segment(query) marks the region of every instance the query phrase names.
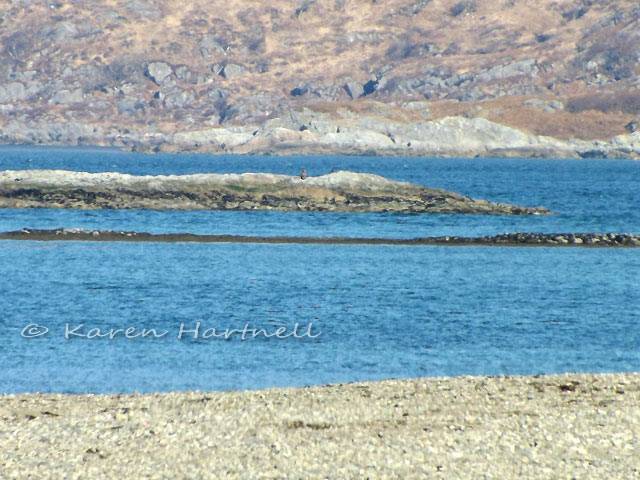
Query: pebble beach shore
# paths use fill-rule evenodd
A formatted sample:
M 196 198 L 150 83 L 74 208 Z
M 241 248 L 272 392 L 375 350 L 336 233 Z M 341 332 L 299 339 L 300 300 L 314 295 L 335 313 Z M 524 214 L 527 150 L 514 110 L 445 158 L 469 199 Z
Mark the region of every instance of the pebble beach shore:
M 515 377 L 466 377 L 385 381 L 381 382 L 243 392 L 201 393 L 195 392 L 136 395 L 78 395 L 36 394 L 0 396 L 0 470 L 2 478 L 336 478 L 614 478 L 627 479 L 640 477 L 640 374 L 574 375 Z

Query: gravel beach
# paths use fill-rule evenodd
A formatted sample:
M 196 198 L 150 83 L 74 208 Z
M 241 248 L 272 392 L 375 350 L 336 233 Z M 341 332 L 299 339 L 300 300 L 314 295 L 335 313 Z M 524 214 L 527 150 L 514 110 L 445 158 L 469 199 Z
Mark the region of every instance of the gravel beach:
M 10 395 L 0 396 L 0 478 L 119 478 L 501 478 L 638 478 L 640 474 L 640 374 L 579 375 L 516 377 L 466 377 L 406 380 L 244 392 L 205 393 L 195 392 L 140 395 L 59 395 L 47 394 Z

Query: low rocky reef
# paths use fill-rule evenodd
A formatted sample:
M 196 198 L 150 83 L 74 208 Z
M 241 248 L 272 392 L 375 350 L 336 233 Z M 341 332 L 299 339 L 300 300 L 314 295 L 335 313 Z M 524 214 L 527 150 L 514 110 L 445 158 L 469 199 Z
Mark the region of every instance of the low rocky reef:
M 0 171 L 0 208 L 39 208 L 195 210 L 263 210 L 361 212 L 438 213 L 492 214 L 501 215 L 540 215 L 550 213 L 547 209 L 540 207 L 525 207 L 474 199 L 455 193 L 387 179 L 376 175 L 343 171 L 308 178 L 262 173 L 224 174 L 204 174 L 173 176 L 136 176 L 118 173 L 90 173 L 55 170 Z
M 430 241 L 440 244 L 460 244 L 516 246 L 520 245 L 541 246 L 588 246 L 611 247 L 640 247 L 640 235 L 620 233 L 538 233 L 522 232 L 524 233 L 509 233 L 492 236 L 472 237 L 460 237 L 454 236 L 436 237 L 425 239 L 418 239 L 417 241 L 425 240 L 425 244 Z
M 76 228 L 67 229 L 62 228 L 50 230 L 24 229 L 17 231 L 0 233 L 0 240 L 71 241 L 106 241 L 174 243 L 181 242 L 206 243 L 251 243 L 274 244 L 282 243 L 297 244 L 375 245 L 435 245 L 462 246 L 466 245 L 489 246 L 512 246 L 621 247 L 640 247 L 640 235 L 619 233 L 567 233 L 559 234 L 537 233 L 509 233 L 492 236 L 472 237 L 448 236 L 413 238 L 409 239 L 387 238 L 318 237 L 260 236 L 216 235 L 204 235 L 185 233 L 156 234 L 141 232 L 85 230 Z

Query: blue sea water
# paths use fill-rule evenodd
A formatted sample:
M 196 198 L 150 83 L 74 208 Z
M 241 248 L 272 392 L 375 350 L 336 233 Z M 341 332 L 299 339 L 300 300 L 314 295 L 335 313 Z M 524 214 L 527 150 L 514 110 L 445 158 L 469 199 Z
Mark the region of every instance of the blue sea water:
M 640 251 L 632 249 L 529 248 L 402 246 L 110 243 L 1 241 L 0 248 L 0 392 L 109 392 L 246 389 L 421 376 L 476 374 L 530 374 L 560 372 L 640 371 Z M 640 232 L 640 163 L 627 161 L 375 158 L 369 157 L 216 157 L 197 155 L 149 155 L 97 150 L 17 148 L 0 148 L 0 169 L 47 168 L 151 174 L 262 171 L 296 174 L 303 165 L 313 176 L 339 169 L 371 172 L 497 201 L 546 206 L 556 213 L 551 217 L 243 212 L 208 212 L 0 210 L 0 231 L 30 228 L 84 227 L 98 229 L 260 235 L 411 237 L 447 234 L 470 235 L 523 231 L 561 232 L 590 231 Z M 314 338 L 201 338 L 206 329 L 241 329 L 246 325 L 272 332 L 280 325 L 290 333 L 297 322 L 301 331 L 311 324 Z M 86 338 L 71 334 L 65 339 L 65 330 L 81 333 L 130 328 L 168 332 L 161 338 Z M 29 324 L 49 329 L 45 335 L 28 339 L 23 336 Z M 180 325 L 193 330 L 200 321 L 200 339 L 188 333 L 178 340 Z

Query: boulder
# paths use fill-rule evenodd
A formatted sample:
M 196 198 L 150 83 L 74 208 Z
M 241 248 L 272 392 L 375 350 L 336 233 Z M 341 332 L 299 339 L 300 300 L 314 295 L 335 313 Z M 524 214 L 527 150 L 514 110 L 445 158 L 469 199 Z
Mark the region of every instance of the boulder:
M 228 96 L 228 92 L 223 89 L 222 89 L 215 87 L 207 92 L 207 96 L 211 99 L 215 101 L 216 101 L 227 98 Z
M 328 101 L 334 101 L 344 99 L 347 93 L 344 85 L 310 85 L 310 93 L 314 96 L 320 99 Z
M 220 75 L 224 77 L 225 79 L 229 79 L 240 76 L 246 71 L 242 66 L 235 64 L 231 63 L 225 65 L 220 72 Z
M 193 84 L 197 84 L 198 80 L 197 76 L 185 65 L 181 65 L 175 69 L 175 75 L 179 80 Z
M 299 4 L 294 13 L 295 18 L 298 18 L 303 14 L 309 11 L 309 10 L 316 2 L 316 0 L 302 0 Z
M 183 108 L 187 107 L 195 101 L 195 95 L 191 91 L 178 89 L 167 93 L 165 98 L 164 103 L 167 108 Z
M 507 64 L 496 66 L 484 71 L 477 75 L 476 80 L 480 82 L 488 82 L 510 78 L 518 76 L 534 76 L 538 71 L 537 63 L 535 59 L 526 59 Z
M 225 49 L 223 45 L 218 41 L 214 35 L 205 35 L 199 43 L 198 46 L 200 55 L 204 58 L 208 58 L 214 55 L 225 55 Z
M 293 88 L 290 92 L 290 95 L 295 97 L 300 96 L 302 96 L 309 92 L 309 88 L 306 86 L 300 86 L 302 87 L 297 87 Z
M 50 103 L 55 104 L 68 104 L 79 103 L 84 100 L 84 96 L 82 90 L 78 88 L 74 90 L 61 90 L 55 93 L 51 99 L 50 98 Z
M 356 99 L 364 95 L 364 89 L 362 85 L 355 82 L 351 81 L 344 84 L 344 88 L 347 93 L 352 99 Z
M 138 18 L 149 21 L 154 20 L 160 20 L 163 16 L 163 12 L 154 0 L 130 0 L 123 5 L 127 11 L 133 14 Z
M 398 13 L 405 16 L 414 16 L 420 14 L 429 4 L 432 0 L 417 0 L 412 3 L 401 8 Z
M 145 73 L 147 77 L 148 77 L 158 85 L 160 85 L 174 72 L 170 65 L 164 62 L 152 62 L 147 65 Z
M 224 69 L 224 65 L 219 63 L 216 63 L 210 66 L 210 71 L 216 75 L 222 75 L 223 69 Z
M 477 6 L 475 0 L 467 0 L 461 1 L 455 4 L 450 8 L 449 12 L 451 16 L 456 17 L 462 14 L 472 13 L 476 11 Z

